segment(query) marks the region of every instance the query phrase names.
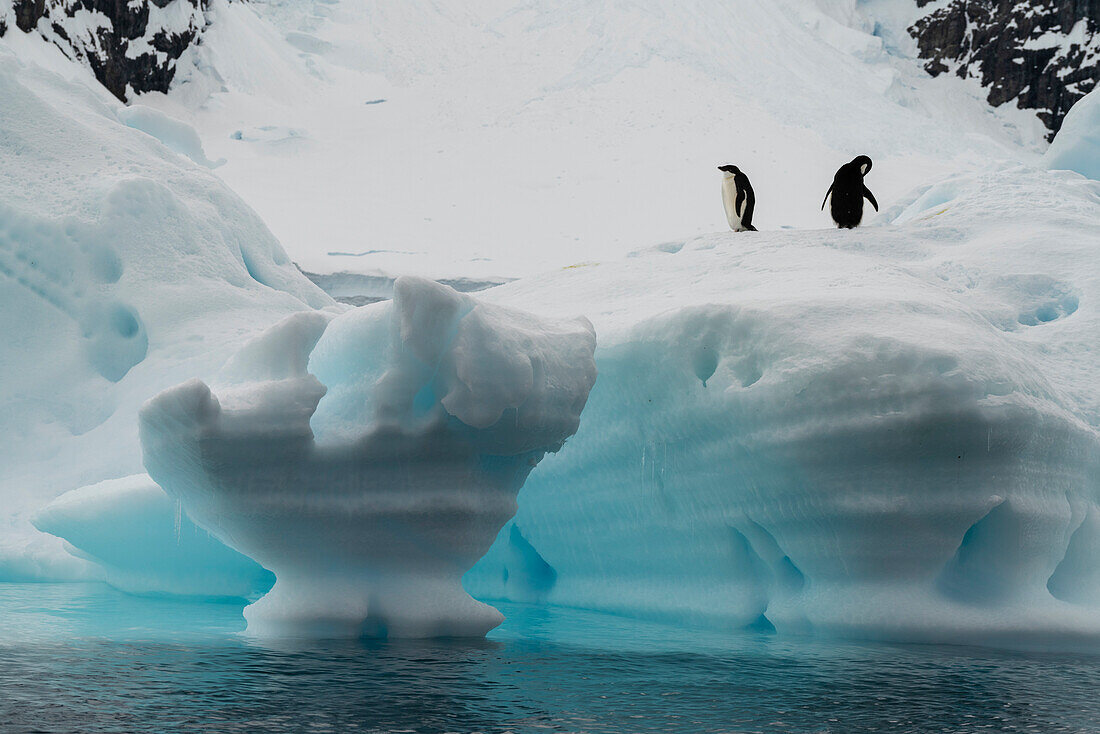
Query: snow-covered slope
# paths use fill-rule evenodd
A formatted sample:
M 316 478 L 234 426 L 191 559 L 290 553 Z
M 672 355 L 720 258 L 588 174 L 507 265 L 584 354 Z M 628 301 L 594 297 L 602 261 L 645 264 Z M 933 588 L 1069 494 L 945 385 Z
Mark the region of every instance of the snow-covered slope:
M 1093 2 L 1075 2 L 1063 0 L 1031 0 L 1024 2 L 1009 0 L 916 0 L 916 8 L 908 7 L 911 23 L 908 30 L 917 42 L 920 56 L 928 60 L 924 67 L 932 74 L 953 73 L 959 77 L 976 80 L 987 90 L 989 102 L 996 107 L 1010 102 L 1022 109 L 1035 110 L 1054 137 L 1071 107 L 1100 83 L 1100 6 Z
M 135 414 L 141 402 L 163 387 L 217 368 L 245 337 L 292 312 L 330 305 L 333 301 L 299 273 L 260 219 L 216 177 L 152 137 L 120 122 L 121 105 L 100 87 L 67 81 L 35 64 L 23 63 L 0 44 L 0 301 L 0 421 L 5 439 L 0 444 L 0 496 L 5 504 L 0 523 L 0 578 L 70 575 L 81 571 L 51 567 L 55 560 L 69 558 L 56 542 L 48 544 L 29 524 L 30 514 L 54 497 L 82 485 L 142 472 Z
M 1094 344 L 1100 343 L 1099 184 L 1073 173 L 1012 166 L 981 174 L 954 176 L 911 193 L 871 226 L 859 230 L 713 234 L 638 253 L 625 261 L 572 269 L 498 287 L 484 297 L 550 314 L 581 307 L 599 333 L 598 380 L 577 436 L 540 466 L 519 496 L 519 512 L 487 557 L 465 579 L 476 596 L 540 601 L 673 621 L 902 639 L 1012 641 L 1100 636 L 1100 536 L 1100 382 L 1096 380 Z
M 312 272 L 356 271 L 478 277 L 520 275 L 620 256 L 636 248 L 725 228 L 716 166 L 732 161 L 749 174 L 757 193 L 756 225 L 765 230 L 826 225 L 819 205 L 837 167 L 861 153 L 876 159 L 873 190 L 886 205 L 932 176 L 984 166 L 990 159 L 1017 158 L 1042 145 L 1042 126 L 1022 113 L 1009 121 L 992 113 L 977 89 L 952 79 L 930 80 L 917 61 L 890 55 L 858 4 L 792 0 L 758 3 L 720 0 L 538 3 L 493 0 L 390 3 L 272 1 L 252 4 L 211 4 L 210 25 L 169 95 L 143 94 L 141 101 L 196 125 L 212 158 L 228 160 L 217 172 L 259 212 L 303 268 Z

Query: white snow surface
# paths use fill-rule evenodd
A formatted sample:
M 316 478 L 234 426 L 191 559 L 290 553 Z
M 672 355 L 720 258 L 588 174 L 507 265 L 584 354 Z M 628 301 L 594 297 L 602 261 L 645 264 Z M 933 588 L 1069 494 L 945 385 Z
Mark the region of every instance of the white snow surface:
M 69 81 L 34 63 L 22 61 L 0 42 L 0 236 L 0 421 L 5 439 L 0 444 L 0 493 L 5 505 L 0 521 L 0 578 L 79 578 L 95 572 L 63 551 L 59 540 L 39 533 L 28 523 L 32 513 L 53 498 L 77 487 L 142 471 L 136 417 L 140 403 L 165 386 L 216 370 L 244 339 L 292 312 L 329 306 L 333 301 L 299 273 L 264 224 L 224 183 L 151 137 L 118 122 L 121 105 L 91 80 L 74 74 Z
M 216 391 L 194 379 L 151 398 L 141 412 L 141 430 L 145 464 L 154 479 L 185 506 L 191 518 L 277 575 L 272 591 L 245 610 L 249 633 L 263 636 L 481 636 L 501 622 L 500 613 L 463 592 L 459 579 L 488 549 L 498 531 L 516 510 L 515 497 L 526 477 L 547 452 L 557 451 L 578 428 L 580 415 L 595 378 L 595 336 L 587 319 L 546 321 L 515 310 L 488 305 L 428 280 L 398 279 L 393 300 L 351 311 L 331 320 L 321 312 L 293 314 L 243 347 L 226 367 Z
M 516 303 L 549 315 L 579 307 L 592 319 L 600 339 L 597 381 L 578 434 L 560 453 L 544 461 L 519 496 L 519 514 L 465 581 L 474 596 L 553 603 L 675 622 L 892 639 L 1051 644 L 1100 636 L 1098 528 L 1100 384 L 1095 377 L 1094 345 L 1100 341 L 1099 184 L 1072 173 L 1011 166 L 977 175 L 960 175 L 916 190 L 864 229 L 711 234 L 637 253 L 635 257 L 517 281 L 484 293 L 486 301 Z
M 632 250 L 723 228 L 718 165 L 734 163 L 748 174 L 757 193 L 756 226 L 766 230 L 827 226 L 819 205 L 837 167 L 862 153 L 876 160 L 871 188 L 886 206 L 935 176 L 983 167 L 991 160 L 1033 158 L 1045 145 L 1037 118 L 1017 110 L 990 111 L 980 88 L 957 79 L 932 79 L 891 40 L 895 5 L 785 0 L 764 3 L 720 0 L 534 3 L 511 0 L 416 0 L 401 3 L 289 0 L 228 4 L 215 0 L 208 27 L 169 95 L 145 94 L 140 99 L 196 126 L 211 157 L 227 159 L 219 174 L 257 210 L 302 267 L 312 272 L 381 272 L 442 277 L 522 276 L 583 262 L 613 260 Z

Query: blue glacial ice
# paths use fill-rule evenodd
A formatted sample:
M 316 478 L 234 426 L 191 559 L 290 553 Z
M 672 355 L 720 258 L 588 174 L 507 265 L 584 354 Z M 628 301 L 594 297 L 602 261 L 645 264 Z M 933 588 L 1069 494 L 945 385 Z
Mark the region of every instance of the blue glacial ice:
M 0 164 L 0 333 L 18 335 L 0 355 L 6 440 L 1 447 L 0 579 L 102 578 L 133 592 L 256 598 L 271 571 L 278 580 L 245 614 L 255 634 L 482 634 L 501 618 L 481 600 L 506 599 L 576 607 L 686 624 L 899 639 L 989 641 L 1100 638 L 1100 390 L 1093 347 L 1100 342 L 1100 277 L 1096 265 L 1100 184 L 1053 164 L 1060 150 L 1087 150 L 1088 129 L 1069 125 L 1052 149 L 1047 168 L 994 167 L 927 184 L 858 231 L 795 230 L 698 236 L 615 262 L 593 263 L 518 281 L 470 298 L 418 279 L 398 281 L 393 302 L 343 310 L 299 274 L 261 220 L 215 178 L 156 139 L 120 124 L 117 102 L 0 54 Z
M 1049 168 L 1075 171 L 1094 180 L 1100 180 L 1100 90 L 1094 90 L 1076 103 L 1067 114 L 1059 131 L 1045 155 L 1045 162 Z
M 498 531 L 516 512 L 516 492 L 546 453 L 557 451 L 575 431 L 595 376 L 593 330 L 585 318 L 549 321 L 507 308 L 486 304 L 430 281 L 403 277 L 396 282 L 394 299 L 335 317 L 317 311 L 292 315 L 245 345 L 226 367 L 215 389 L 196 379 L 165 391 L 148 401 L 141 411 L 141 440 L 148 472 L 171 496 L 179 498 L 194 521 L 277 575 L 273 590 L 245 610 L 249 634 L 268 635 L 427 637 L 483 635 L 503 620 L 496 610 L 472 598 L 461 588 L 460 577 L 487 551 Z
M 873 226 L 847 233 L 820 231 L 706 235 L 672 252 L 650 251 L 622 262 L 597 264 L 509 284 L 485 293 L 486 299 L 552 314 L 564 304 L 585 304 L 599 334 L 598 379 L 576 437 L 534 472 L 519 497 L 519 511 L 483 560 L 464 579 L 477 598 L 544 602 L 685 624 L 912 640 L 1005 642 L 1096 638 L 1100 633 L 1098 527 L 1100 392 L 1091 345 L 1100 341 L 1100 277 L 1095 256 L 1100 210 L 1100 185 L 1073 175 L 1017 167 L 958 178 L 912 194 Z
M 1053 645 L 1100 639 L 1099 398 L 1088 345 L 1100 338 L 1100 279 L 1092 267 L 1100 185 L 1071 173 L 1015 167 L 951 179 L 917 191 L 863 230 L 709 235 L 617 262 L 570 268 L 467 297 L 426 281 L 400 280 L 395 300 L 335 315 L 321 310 L 294 314 L 245 345 L 209 384 L 189 381 L 152 399 L 141 414 L 147 469 L 202 527 L 277 575 L 273 591 L 245 611 L 254 634 L 417 636 L 484 633 L 500 616 L 476 599 L 563 605 L 685 625 L 887 639 Z M 586 321 L 566 320 L 575 307 L 590 315 L 600 336 L 593 373 L 593 335 Z M 1048 205 L 1033 222 L 1018 214 L 1039 197 Z M 510 311 L 522 305 L 546 319 Z
M 100 482 L 65 493 L 37 512 L 33 520 L 38 529 L 65 539 L 70 553 L 93 563 L 102 570 L 104 580 L 119 590 L 137 594 L 182 596 L 210 600 L 254 600 L 269 590 L 275 581 L 274 575 L 249 558 L 229 548 L 191 521 L 178 501 L 172 499 L 145 474 Z
M 101 570 L 65 552 L 59 539 L 37 531 L 30 522 L 35 513 L 58 496 L 76 488 L 143 472 L 137 432 L 137 412 L 143 400 L 191 376 L 211 377 L 244 340 L 291 313 L 336 305 L 301 274 L 260 218 L 220 180 L 148 135 L 119 123 L 129 114 L 103 87 L 71 81 L 20 59 L 0 44 L 0 335 L 0 421 L 5 439 L 0 445 L 0 498 L 0 580 L 66 580 L 103 576 Z

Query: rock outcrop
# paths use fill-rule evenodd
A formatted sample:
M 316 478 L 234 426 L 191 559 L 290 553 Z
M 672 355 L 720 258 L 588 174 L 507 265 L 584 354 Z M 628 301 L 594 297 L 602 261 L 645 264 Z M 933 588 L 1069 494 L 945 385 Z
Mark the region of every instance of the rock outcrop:
M 961 77 L 977 79 L 988 91 L 988 101 L 996 107 L 1014 101 L 1021 108 L 1035 110 L 1054 136 L 1069 109 L 1100 82 L 1100 3 L 1096 0 L 954 0 L 944 7 L 930 11 L 909 28 L 932 75 L 952 72 Z M 920 7 L 929 6 L 932 0 L 916 0 Z
M 9 14 L 0 13 L 0 36 L 14 32 L 35 33 L 56 46 L 69 58 L 87 64 L 101 83 L 120 100 L 126 101 L 136 94 L 152 91 L 166 92 L 175 76 L 177 62 L 188 48 L 198 41 L 206 23 L 206 13 L 210 0 L 12 0 Z

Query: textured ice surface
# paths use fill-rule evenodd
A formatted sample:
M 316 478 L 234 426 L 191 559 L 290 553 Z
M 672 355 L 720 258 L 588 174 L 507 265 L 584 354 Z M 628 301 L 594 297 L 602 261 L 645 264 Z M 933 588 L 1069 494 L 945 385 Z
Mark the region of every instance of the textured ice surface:
M 245 610 L 250 633 L 331 636 L 374 635 L 404 637 L 481 635 L 501 622 L 499 612 L 467 596 L 459 579 L 485 552 L 515 509 L 515 495 L 534 466 L 574 433 L 595 375 L 593 331 L 586 319 L 547 321 L 516 311 L 486 304 L 427 280 L 398 279 L 393 300 L 358 309 L 333 319 L 319 312 L 292 315 L 246 345 L 227 365 L 216 393 L 196 379 L 162 392 L 141 411 L 142 443 L 148 472 L 203 526 L 277 575 L 273 591 Z
M 1100 633 L 1097 496 L 1100 395 L 1092 346 L 1100 341 L 1100 272 L 1096 264 L 1100 185 L 1074 175 L 1019 167 L 946 181 L 916 192 L 871 226 L 850 232 L 815 231 L 709 235 L 628 259 L 511 283 L 485 293 L 485 299 L 547 311 L 580 308 L 592 318 L 600 337 L 598 378 L 577 437 L 533 474 L 519 497 L 519 513 L 464 581 L 475 597 L 545 601 L 675 622 L 912 639 L 1001 641 Z
M 80 578 L 91 569 L 63 551 L 59 540 L 34 531 L 29 515 L 58 495 L 83 485 L 142 472 L 135 417 L 142 400 L 188 377 L 212 375 L 243 340 L 290 313 L 333 304 L 330 299 L 299 273 L 260 219 L 220 181 L 153 138 L 119 123 L 119 103 L 92 80 L 73 82 L 17 58 L 0 43 L 0 353 L 0 493 L 4 507 L 0 522 L 0 578 Z
M 1100 89 L 1087 95 L 1076 103 L 1066 116 L 1061 129 L 1045 155 L 1045 161 L 1050 168 L 1072 170 L 1094 180 L 1100 180 Z
M 255 599 L 271 588 L 275 577 L 250 559 L 229 548 L 189 520 L 178 501 L 172 499 L 145 474 L 99 483 L 67 492 L 36 513 L 33 522 L 39 529 L 65 539 L 74 555 L 85 558 L 102 568 L 106 582 L 121 590 L 141 594 L 165 594 L 211 598 Z

